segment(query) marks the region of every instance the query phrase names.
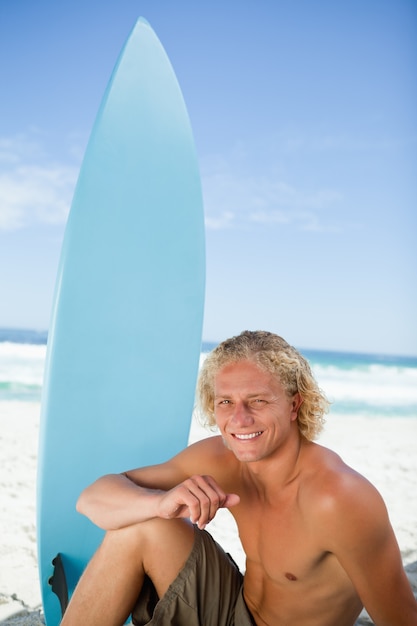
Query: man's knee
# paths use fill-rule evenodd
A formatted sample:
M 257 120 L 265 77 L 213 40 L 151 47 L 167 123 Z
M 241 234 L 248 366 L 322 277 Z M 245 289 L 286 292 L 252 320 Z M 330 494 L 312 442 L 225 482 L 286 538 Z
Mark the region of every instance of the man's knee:
M 142 540 L 146 541 L 150 544 L 156 543 L 158 545 L 164 544 L 168 546 L 172 541 L 176 540 L 180 542 L 184 540 L 189 542 L 190 538 L 194 539 L 194 527 L 188 520 L 182 519 L 177 519 L 167 520 L 159 518 L 155 518 L 144 522 L 143 522 L 133 527 L 139 531 L 142 536 Z
M 171 573 L 180 569 L 187 559 L 192 549 L 194 541 L 194 528 L 188 520 L 165 520 L 157 518 L 116 530 L 107 531 L 101 547 L 109 558 L 113 552 L 117 560 L 128 559 L 142 565 L 144 571 L 154 580 L 156 568 L 160 572 L 162 564 Z

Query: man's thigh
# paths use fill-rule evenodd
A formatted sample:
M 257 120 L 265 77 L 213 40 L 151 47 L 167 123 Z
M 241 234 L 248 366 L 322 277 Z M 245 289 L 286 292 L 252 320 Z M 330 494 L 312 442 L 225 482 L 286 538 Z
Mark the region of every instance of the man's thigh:
M 141 593 L 132 615 L 134 625 L 139 626 L 185 625 L 190 626 L 226 626 L 234 623 L 235 606 L 242 586 L 242 576 L 236 565 L 231 559 L 211 537 L 208 533 L 195 529 L 195 539 L 193 547 L 185 565 L 162 598 L 156 591 L 150 579 L 146 579 Z
M 143 565 L 146 575 L 151 579 L 159 597 L 163 596 L 184 566 L 193 548 L 194 542 L 194 526 L 187 520 L 180 519 L 172 520 L 154 519 L 140 524 L 144 539 Z

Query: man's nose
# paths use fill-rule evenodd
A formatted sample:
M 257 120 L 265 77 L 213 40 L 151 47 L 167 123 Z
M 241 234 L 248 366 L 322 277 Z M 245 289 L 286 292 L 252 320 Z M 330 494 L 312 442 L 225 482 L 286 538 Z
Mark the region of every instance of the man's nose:
M 236 425 L 247 426 L 252 424 L 254 420 L 248 407 L 242 402 L 236 402 L 234 409 L 232 420 Z

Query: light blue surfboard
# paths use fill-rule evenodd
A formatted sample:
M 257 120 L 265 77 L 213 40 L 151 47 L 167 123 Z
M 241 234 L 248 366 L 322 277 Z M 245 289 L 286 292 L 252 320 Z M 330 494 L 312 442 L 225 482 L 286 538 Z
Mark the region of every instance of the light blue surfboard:
M 75 510 L 76 501 L 83 488 L 101 475 L 164 461 L 187 445 L 201 345 L 205 266 L 203 213 L 200 179 L 191 129 L 183 98 L 168 57 L 149 24 L 140 18 L 127 41 L 105 93 L 82 164 L 63 243 L 48 342 L 42 403 L 38 479 L 38 552 L 41 587 L 47 626 L 56 626 L 61 620 L 61 605 L 49 581 L 62 585 L 62 566 L 69 596 L 102 537 L 102 532 Z

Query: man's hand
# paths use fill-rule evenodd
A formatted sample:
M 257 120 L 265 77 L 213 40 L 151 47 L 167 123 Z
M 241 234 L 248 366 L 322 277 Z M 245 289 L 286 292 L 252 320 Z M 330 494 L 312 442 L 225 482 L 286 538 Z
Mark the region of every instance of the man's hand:
M 219 508 L 228 508 L 237 505 L 240 501 L 238 494 L 226 494 L 211 476 L 194 475 L 162 495 L 158 508 L 158 516 L 165 519 L 184 518 L 190 518 L 191 522 L 197 525 L 200 529 L 204 529 L 207 524 L 213 519 Z

